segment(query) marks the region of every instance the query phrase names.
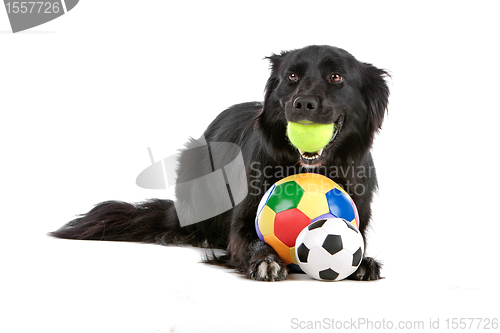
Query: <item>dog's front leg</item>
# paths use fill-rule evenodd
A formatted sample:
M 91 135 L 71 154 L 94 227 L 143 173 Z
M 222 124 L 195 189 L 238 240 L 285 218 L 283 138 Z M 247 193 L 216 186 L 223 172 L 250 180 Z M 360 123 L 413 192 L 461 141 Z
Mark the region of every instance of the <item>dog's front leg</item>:
M 230 234 L 228 248 L 227 248 L 231 266 L 235 267 L 240 273 L 244 274 L 246 278 L 262 281 L 277 281 L 286 280 L 288 273 L 287 268 L 274 249 L 270 245 L 258 239 L 252 222 L 250 227 L 246 224 L 237 221 L 233 223 Z

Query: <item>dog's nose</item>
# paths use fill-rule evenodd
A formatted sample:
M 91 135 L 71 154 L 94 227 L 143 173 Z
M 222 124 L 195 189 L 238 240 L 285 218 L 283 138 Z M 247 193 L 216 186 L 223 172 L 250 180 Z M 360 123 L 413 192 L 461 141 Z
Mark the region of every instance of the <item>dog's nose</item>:
M 298 111 L 312 111 L 318 108 L 318 101 L 312 98 L 301 97 L 297 97 L 299 98 L 296 98 L 293 104 L 294 108 Z

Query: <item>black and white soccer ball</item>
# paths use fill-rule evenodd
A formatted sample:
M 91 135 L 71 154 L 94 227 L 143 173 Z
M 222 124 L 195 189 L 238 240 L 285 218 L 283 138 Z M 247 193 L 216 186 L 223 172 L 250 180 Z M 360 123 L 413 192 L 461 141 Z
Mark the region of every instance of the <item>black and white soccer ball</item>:
M 364 251 L 364 242 L 360 232 L 353 224 L 341 218 L 328 218 L 315 221 L 301 231 L 296 240 L 295 249 L 296 258 L 300 268 L 307 274 L 315 279 L 329 281 L 336 281 L 344 279 L 356 271 L 362 260 Z

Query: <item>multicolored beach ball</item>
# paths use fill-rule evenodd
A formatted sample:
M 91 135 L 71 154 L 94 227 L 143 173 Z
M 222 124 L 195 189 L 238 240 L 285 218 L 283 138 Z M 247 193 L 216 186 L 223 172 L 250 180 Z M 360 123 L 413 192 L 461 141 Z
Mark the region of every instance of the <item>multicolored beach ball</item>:
M 295 244 L 297 236 L 307 226 L 320 219 L 335 217 L 344 219 L 359 229 L 359 219 L 357 209 L 353 200 L 338 184 L 323 175 L 312 173 L 303 173 L 287 177 L 277 182 L 265 193 L 259 205 L 255 222 L 257 233 L 260 239 L 273 247 L 284 262 L 294 268 L 298 268 L 295 252 Z

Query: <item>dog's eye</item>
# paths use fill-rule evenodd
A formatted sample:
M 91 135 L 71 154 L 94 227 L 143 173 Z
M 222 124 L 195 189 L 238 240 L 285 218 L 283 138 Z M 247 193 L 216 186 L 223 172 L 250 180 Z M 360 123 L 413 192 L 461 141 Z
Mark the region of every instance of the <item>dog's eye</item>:
M 330 80 L 335 83 L 338 83 L 343 81 L 343 77 L 341 75 L 337 74 L 336 75 L 335 73 L 330 76 Z
M 288 78 L 290 82 L 294 82 L 298 81 L 298 76 L 294 73 L 290 73 L 288 76 Z

